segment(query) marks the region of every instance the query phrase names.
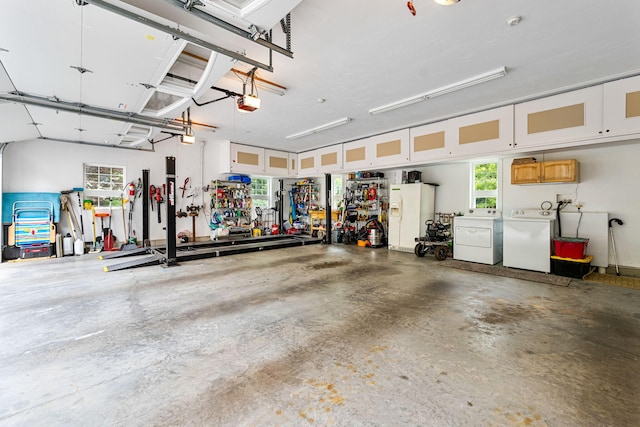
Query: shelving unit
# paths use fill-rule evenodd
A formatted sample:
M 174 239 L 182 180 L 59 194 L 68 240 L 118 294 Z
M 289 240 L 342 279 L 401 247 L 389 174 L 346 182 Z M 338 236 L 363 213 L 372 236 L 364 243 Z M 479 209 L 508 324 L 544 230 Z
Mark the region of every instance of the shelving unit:
M 211 223 L 210 225 L 212 229 L 221 228 L 231 228 L 231 231 L 243 231 L 244 228 L 250 234 L 251 214 L 252 203 L 251 194 L 251 184 L 235 181 L 215 180 L 211 182 Z
M 300 231 L 307 233 L 311 233 L 311 222 L 310 212 L 316 211 L 320 209 L 319 202 L 319 191 L 315 180 L 307 178 L 299 181 L 291 185 L 291 190 L 289 191 L 290 201 L 292 211 L 295 210 L 295 216 L 293 213 L 290 215 L 294 221 L 299 223 L 303 227 Z
M 388 211 L 388 187 L 386 178 L 374 177 L 370 178 L 356 178 L 348 180 L 345 189 L 345 196 L 344 203 L 346 212 L 353 211 L 357 212 L 356 229 L 360 229 L 371 219 L 377 219 L 384 227 L 386 235 L 388 223 L 387 219 Z

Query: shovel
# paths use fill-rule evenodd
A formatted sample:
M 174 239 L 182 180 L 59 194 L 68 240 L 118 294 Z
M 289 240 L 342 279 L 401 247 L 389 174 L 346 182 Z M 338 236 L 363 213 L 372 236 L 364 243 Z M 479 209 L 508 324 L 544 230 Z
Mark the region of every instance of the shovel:
M 620 276 L 619 268 L 617 258 L 613 229 L 612 223 L 614 222 L 618 224 L 619 225 L 623 225 L 623 221 L 617 218 L 613 218 L 609 220 L 609 227 L 612 246 L 616 271 L 616 276 Z

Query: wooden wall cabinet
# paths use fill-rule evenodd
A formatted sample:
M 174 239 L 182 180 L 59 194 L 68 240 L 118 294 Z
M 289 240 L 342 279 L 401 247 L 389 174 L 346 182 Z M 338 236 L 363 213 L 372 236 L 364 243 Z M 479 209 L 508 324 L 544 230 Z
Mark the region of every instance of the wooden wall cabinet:
M 574 159 L 565 160 L 538 162 L 519 164 L 512 164 L 511 169 L 511 184 L 515 185 L 524 184 L 563 182 L 578 182 L 579 178 L 579 163 Z
M 511 184 L 524 184 L 541 183 L 541 172 L 540 174 L 541 167 L 541 163 L 533 162 L 532 163 L 516 164 L 512 164 L 511 169 Z
M 579 163 L 574 159 L 569 160 L 549 161 L 541 162 L 541 182 L 577 182 L 579 178 Z

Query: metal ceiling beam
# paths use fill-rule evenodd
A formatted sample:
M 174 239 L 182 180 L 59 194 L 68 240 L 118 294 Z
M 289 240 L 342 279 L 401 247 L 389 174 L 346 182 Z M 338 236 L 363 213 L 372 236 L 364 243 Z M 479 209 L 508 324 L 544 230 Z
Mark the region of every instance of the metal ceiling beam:
M 131 123 L 163 129 L 169 130 L 173 132 L 184 132 L 184 125 L 181 121 L 170 119 L 155 118 L 141 115 L 136 113 L 113 110 L 77 103 L 62 101 L 53 96 L 48 98 L 17 91 L 13 91 L 6 94 L 0 94 L 0 100 L 62 111 L 122 122 Z
M 103 144 L 91 142 L 75 140 L 70 140 L 66 139 L 56 138 L 41 137 L 36 139 L 40 140 L 58 142 L 65 143 L 78 144 L 86 146 L 92 146 L 104 148 L 109 148 L 130 150 L 148 152 L 155 152 L 154 148 L 149 149 L 137 147 L 116 145 L 114 144 Z
M 132 20 L 143 24 L 176 37 L 237 60 L 273 73 L 273 68 L 271 64 L 266 64 L 249 58 L 236 52 L 226 49 L 179 30 L 152 20 L 146 17 L 114 5 L 103 0 L 84 0 L 84 2 L 94 5 Z
M 165 0 L 173 5 L 181 8 L 199 18 L 244 38 L 268 48 L 269 49 L 293 59 L 293 53 L 290 49 L 286 49 L 280 46 L 276 45 L 269 41 L 255 36 L 256 33 L 251 33 L 218 18 L 194 7 L 187 7 L 185 2 L 178 0 Z M 286 35 L 290 35 L 290 25 L 287 29 Z

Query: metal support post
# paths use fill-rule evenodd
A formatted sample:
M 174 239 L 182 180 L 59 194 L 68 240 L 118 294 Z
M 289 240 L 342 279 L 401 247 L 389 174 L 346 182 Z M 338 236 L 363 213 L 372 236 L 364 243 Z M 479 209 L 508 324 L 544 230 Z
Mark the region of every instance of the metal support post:
M 332 201 L 332 177 L 330 173 L 325 174 L 326 198 L 326 223 L 325 244 L 332 244 L 331 240 L 332 214 L 332 209 L 331 205 Z
M 150 247 L 149 232 L 149 175 L 150 171 L 147 169 L 142 169 L 142 180 L 143 184 L 142 193 L 142 241 L 143 247 Z
M 168 156 L 166 159 L 166 186 L 167 190 L 166 213 L 167 222 L 166 229 L 167 250 L 166 255 L 165 266 L 170 266 L 177 265 L 176 248 L 176 218 L 175 195 L 175 157 Z M 157 208 L 160 209 L 160 203 Z
M 278 211 L 278 227 L 280 233 L 284 233 L 284 180 L 280 178 L 279 182 L 278 199 L 278 203 L 277 207 Z

